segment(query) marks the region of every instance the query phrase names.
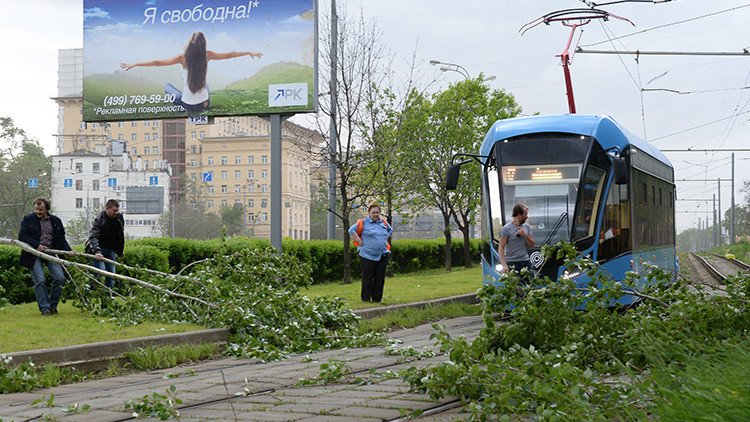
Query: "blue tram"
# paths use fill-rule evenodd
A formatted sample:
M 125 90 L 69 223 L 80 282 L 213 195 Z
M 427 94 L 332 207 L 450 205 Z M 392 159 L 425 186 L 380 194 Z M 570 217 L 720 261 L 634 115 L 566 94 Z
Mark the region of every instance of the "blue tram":
M 566 115 L 523 117 L 497 121 L 487 133 L 477 159 L 482 163 L 482 264 L 485 283 L 496 281 L 500 278 L 498 248 L 500 231 L 504 224 L 510 221 L 512 208 L 517 202 L 529 206 L 529 219 L 536 245 L 531 254 L 532 265 L 542 274 L 554 279 L 561 277 L 572 278 L 582 287 L 589 281 L 587 274 L 567 273 L 561 262 L 544 261 L 540 251 L 541 246 L 555 244 L 561 240 L 571 241 L 582 256 L 589 256 L 615 279 L 622 280 L 628 270 L 643 274 L 644 265 L 649 264 L 676 271 L 675 237 L 675 196 L 674 173 L 671 163 L 661 151 L 624 129 L 608 116 L 570 114 Z M 448 184 L 455 186 L 458 175 L 458 167 L 465 162 L 453 166 Z M 626 304 L 635 300 L 631 295 L 620 300 Z

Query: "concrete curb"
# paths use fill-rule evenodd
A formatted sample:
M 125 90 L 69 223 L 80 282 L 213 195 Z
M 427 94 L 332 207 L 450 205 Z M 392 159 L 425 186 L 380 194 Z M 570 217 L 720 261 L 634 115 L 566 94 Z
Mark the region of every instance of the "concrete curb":
M 123 354 L 137 348 L 152 346 L 217 343 L 224 344 L 228 342 L 230 329 L 209 329 L 197 331 L 120 340 L 55 348 L 8 353 L 13 359 L 12 363 L 17 364 L 30 361 L 37 365 L 51 363 L 64 367 L 72 367 L 85 371 L 94 371 L 106 369 L 110 361 L 124 361 Z M 371 319 L 393 311 L 456 303 L 480 303 L 475 293 L 425 301 L 355 310 L 356 314 L 365 319 Z
M 11 356 L 16 364 L 30 361 L 36 364 L 53 363 L 63 366 L 74 366 L 79 369 L 105 367 L 110 360 L 122 357 L 125 352 L 142 347 L 168 345 L 176 345 L 210 343 L 227 343 L 229 336 L 229 329 L 209 329 L 205 330 L 120 340 L 55 348 L 9 353 L 5 356 Z
M 418 302 L 394 305 L 372 308 L 356 310 L 355 313 L 365 319 L 371 319 L 393 311 L 404 309 L 424 308 L 429 306 L 444 305 L 454 303 L 463 303 L 472 304 L 481 302 L 474 292 L 469 294 Z

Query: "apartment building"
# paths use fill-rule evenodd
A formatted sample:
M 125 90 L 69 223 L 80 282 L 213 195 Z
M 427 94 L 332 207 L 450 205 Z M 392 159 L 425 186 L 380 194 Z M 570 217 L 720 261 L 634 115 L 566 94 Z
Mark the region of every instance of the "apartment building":
M 82 119 L 82 49 L 60 50 L 58 96 L 54 98 L 59 108 L 57 143 L 59 154 L 86 151 L 103 155 L 112 155 L 114 145 L 125 144 L 125 150 L 133 160 L 142 163 L 142 170 L 147 171 L 165 161 L 171 166 L 171 174 L 169 188 L 172 203 L 179 203 L 184 193 L 184 180 L 191 180 L 200 183 L 207 210 L 218 213 L 222 207 L 244 204 L 246 229 L 259 237 L 270 237 L 270 125 L 267 120 L 254 116 L 215 118 L 212 124 L 194 124 L 186 119 L 180 119 L 85 123 Z M 310 175 L 315 165 L 309 150 L 320 141 L 318 133 L 289 122 L 283 122 L 282 134 L 282 234 L 297 239 L 310 239 Z
M 160 236 L 159 218 L 169 209 L 169 166 L 163 160 L 148 170 L 142 168 L 144 162 L 131 160 L 128 154 L 106 155 L 83 150 L 52 156 L 52 171 L 51 200 L 54 205 L 55 213 L 66 226 L 70 221 L 83 218 L 87 225 L 104 209 L 107 200 L 116 198 L 125 217 L 125 235 L 130 238 L 139 238 Z

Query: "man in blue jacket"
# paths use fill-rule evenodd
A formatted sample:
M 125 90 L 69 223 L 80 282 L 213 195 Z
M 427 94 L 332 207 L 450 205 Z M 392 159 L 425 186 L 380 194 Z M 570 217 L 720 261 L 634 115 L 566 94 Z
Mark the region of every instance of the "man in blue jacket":
M 71 251 L 71 248 L 66 240 L 64 227 L 60 218 L 49 213 L 50 203 L 48 199 L 39 197 L 33 201 L 34 212 L 27 215 L 22 219 L 18 239 L 43 253 L 48 249 Z M 39 309 L 42 315 L 52 315 L 58 313 L 57 308 L 62 292 L 62 288 L 65 283 L 65 276 L 61 265 L 38 257 L 23 250 L 20 257 L 20 264 L 30 269 L 36 297 Z M 49 290 L 45 286 L 45 278 L 43 265 L 46 265 L 52 278 Z

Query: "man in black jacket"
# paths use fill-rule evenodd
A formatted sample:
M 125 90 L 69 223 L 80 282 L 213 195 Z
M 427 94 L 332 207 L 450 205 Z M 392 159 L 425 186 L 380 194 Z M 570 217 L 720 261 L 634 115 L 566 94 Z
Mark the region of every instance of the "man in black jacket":
M 56 216 L 49 214 L 50 201 L 45 198 L 36 198 L 33 203 L 35 212 L 25 216 L 22 220 L 18 236 L 19 240 L 44 253 L 47 249 L 64 250 L 71 250 L 65 236 L 65 231 L 61 220 Z M 20 257 L 20 263 L 31 270 L 31 275 L 40 312 L 44 315 L 58 314 L 57 308 L 62 292 L 62 288 L 65 283 L 65 276 L 61 265 L 45 260 L 23 250 Z M 45 278 L 43 265 L 47 266 L 52 279 L 49 290 L 45 287 Z
M 114 199 L 109 199 L 105 205 L 105 209 L 94 219 L 86 246 L 86 251 L 95 255 L 94 266 L 102 270 L 115 273 L 115 264 L 103 261 L 104 258 L 112 261 L 116 261 L 117 257 L 122 257 L 124 250 L 124 220 L 123 215 L 119 213 L 119 205 L 118 201 Z M 111 277 L 107 277 L 104 284 L 110 289 L 114 287 L 114 281 Z

